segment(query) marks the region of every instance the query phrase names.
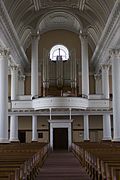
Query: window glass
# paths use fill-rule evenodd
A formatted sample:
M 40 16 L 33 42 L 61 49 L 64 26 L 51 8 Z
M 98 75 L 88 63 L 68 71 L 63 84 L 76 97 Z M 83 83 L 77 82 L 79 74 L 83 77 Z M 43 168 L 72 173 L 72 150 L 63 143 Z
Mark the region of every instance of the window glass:
M 69 52 L 67 48 L 68 47 L 66 47 L 63 45 L 56 45 L 52 47 L 50 51 L 50 59 L 53 61 L 61 60 L 65 61 L 69 59 Z

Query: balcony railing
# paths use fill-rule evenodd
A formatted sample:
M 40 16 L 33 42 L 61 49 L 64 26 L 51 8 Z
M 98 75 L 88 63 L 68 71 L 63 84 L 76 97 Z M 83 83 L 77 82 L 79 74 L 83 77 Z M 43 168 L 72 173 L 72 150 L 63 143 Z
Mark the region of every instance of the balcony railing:
M 111 104 L 113 104 L 109 102 L 112 102 L 107 99 L 98 99 L 96 98 L 88 99 L 80 97 L 40 97 L 42 98 L 38 98 L 29 100 L 22 100 L 23 98 L 20 100 L 15 100 L 10 102 L 12 103 L 9 103 L 9 108 L 11 108 L 11 110 L 33 110 L 48 109 L 52 109 L 56 108 L 61 109 L 59 108 L 73 109 L 71 108 L 85 110 L 96 109 L 94 110 L 99 109 L 97 110 L 102 109 L 111 109 Z

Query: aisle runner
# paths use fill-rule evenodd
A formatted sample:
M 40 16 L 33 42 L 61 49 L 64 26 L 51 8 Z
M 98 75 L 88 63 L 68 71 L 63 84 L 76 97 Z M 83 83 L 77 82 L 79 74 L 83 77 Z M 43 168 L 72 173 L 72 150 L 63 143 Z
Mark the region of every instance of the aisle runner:
M 36 179 L 37 180 L 90 180 L 90 179 L 86 172 L 84 168 L 82 168 L 79 162 L 74 156 L 72 153 L 73 152 L 54 152 L 50 154 L 49 155 L 44 164 L 41 170 L 40 169 L 40 173 Z

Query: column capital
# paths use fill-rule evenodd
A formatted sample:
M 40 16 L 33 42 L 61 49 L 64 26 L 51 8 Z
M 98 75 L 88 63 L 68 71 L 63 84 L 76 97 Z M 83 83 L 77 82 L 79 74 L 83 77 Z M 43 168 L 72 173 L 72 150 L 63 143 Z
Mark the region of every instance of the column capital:
M 19 69 L 19 67 L 18 66 L 14 64 L 15 65 L 10 65 L 11 70 L 14 71 Z
M 94 79 L 96 80 L 100 80 L 101 78 L 101 74 L 94 74 Z
M 31 34 L 31 39 L 35 39 L 34 40 L 38 39 L 39 41 L 40 36 L 39 32 L 34 32 L 34 30 Z
M 0 57 L 1 57 L 5 56 L 3 57 L 8 56 L 10 55 L 10 51 L 9 48 L 4 47 L 0 46 Z
M 20 74 L 22 75 L 24 71 L 24 69 L 22 65 L 21 64 L 17 64 L 19 73 Z
M 88 36 L 88 35 L 87 31 L 80 31 L 79 36 L 80 40 L 81 39 L 87 40 Z
M 103 70 L 108 71 L 110 67 L 110 64 L 101 64 L 102 71 Z
M 112 49 L 109 51 L 111 58 L 114 58 L 115 57 L 120 59 L 120 49 Z
M 25 75 L 19 75 L 18 78 L 18 80 L 25 81 Z

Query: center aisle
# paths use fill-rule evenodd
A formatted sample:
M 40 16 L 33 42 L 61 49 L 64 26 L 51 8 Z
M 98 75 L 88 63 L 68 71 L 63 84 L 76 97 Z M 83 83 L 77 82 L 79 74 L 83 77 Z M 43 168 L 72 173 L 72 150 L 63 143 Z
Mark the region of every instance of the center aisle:
M 37 176 L 36 180 L 90 180 L 90 178 L 87 174 L 85 170 L 80 164 L 79 162 L 75 157 L 72 152 L 54 152 L 50 154 L 49 155 L 40 171 L 39 175 Z

